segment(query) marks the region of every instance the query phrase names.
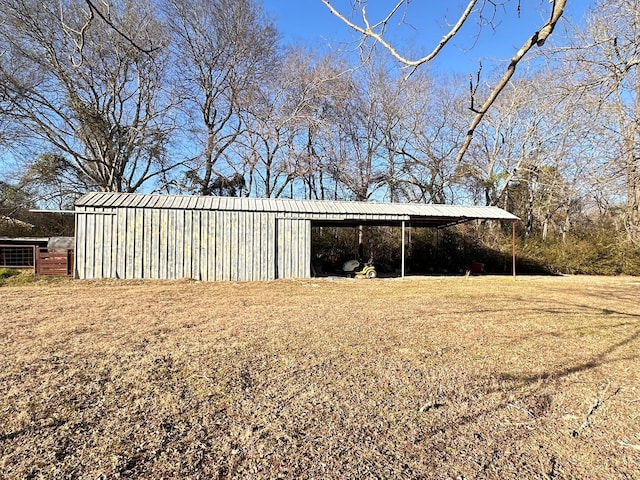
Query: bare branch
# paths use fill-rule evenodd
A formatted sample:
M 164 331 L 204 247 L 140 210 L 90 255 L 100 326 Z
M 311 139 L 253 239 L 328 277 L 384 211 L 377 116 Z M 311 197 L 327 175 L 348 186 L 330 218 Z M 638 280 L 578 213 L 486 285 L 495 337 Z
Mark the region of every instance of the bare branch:
M 146 54 L 150 54 L 157 50 L 160 47 L 145 48 L 141 46 L 136 42 L 129 36 L 115 25 L 111 20 L 108 15 L 104 15 L 101 10 L 96 7 L 92 0 L 85 0 L 91 12 L 97 15 L 111 28 L 116 32 L 129 43 L 138 50 Z
M 62 8 L 62 4 L 60 4 L 60 22 L 62 29 L 72 40 L 76 46 L 77 52 L 82 53 L 85 43 L 86 32 L 95 17 L 93 9 L 89 8 L 89 15 L 79 30 L 74 28 L 65 21 L 64 13 Z M 82 64 L 82 58 L 78 61 L 72 58 L 71 59 L 73 66 L 77 68 Z
M 470 85 L 472 98 L 471 109 L 476 115 L 471 124 L 461 148 L 457 156 L 457 162 L 461 161 L 471 142 L 474 131 L 488 110 L 493 104 L 512 77 L 515 72 L 516 66 L 534 45 L 542 46 L 553 31 L 557 22 L 562 15 L 566 4 L 566 0 L 553 0 L 552 12 L 548 20 L 539 31 L 535 32 L 524 44 L 512 58 L 506 72 L 492 91 L 480 109 L 475 107 L 475 94 L 477 86 Z M 421 58 L 412 60 L 402 55 L 388 42 L 383 38 L 384 28 L 390 19 L 407 0 L 400 0 L 395 6 L 389 15 L 382 21 L 371 27 L 367 18 L 365 9 L 361 10 L 365 27 L 357 25 L 335 9 L 328 0 L 320 0 L 325 4 L 332 14 L 336 16 L 352 29 L 380 44 L 398 61 L 408 67 L 416 68 L 430 61 L 438 55 L 444 47 L 458 32 L 468 19 L 479 0 L 470 0 L 458 20 L 452 28 L 441 40 L 431 53 Z M 518 1 L 518 13 L 521 5 Z M 488 3 L 495 4 L 492 0 Z
M 457 34 L 472 12 L 478 0 L 470 0 L 466 8 L 450 31 L 444 35 L 438 44 L 431 53 L 421 58 L 412 60 L 402 55 L 388 42 L 383 38 L 384 28 L 379 32 L 375 31 L 376 27 L 385 26 L 391 18 L 407 0 L 400 0 L 386 18 L 372 27 L 370 26 L 364 7 L 362 13 L 363 17 L 364 27 L 358 25 L 349 20 L 347 17 L 335 9 L 328 0 L 321 0 L 327 7 L 333 15 L 337 17 L 352 29 L 366 37 L 372 39 L 384 47 L 397 60 L 408 67 L 416 67 L 421 65 L 427 63 L 437 56 L 447 43 Z
M 535 45 L 542 46 L 553 31 L 556 24 L 562 15 L 567 0 L 554 0 L 553 7 L 550 17 L 541 30 L 530 37 L 512 58 L 506 72 L 498 83 L 494 88 L 483 105 L 477 112 L 468 131 L 462 146 L 457 156 L 457 162 L 461 161 L 469 147 L 475 130 L 480 123 L 490 107 L 491 107 L 514 74 L 518 64 L 530 49 Z
M 476 74 L 476 82 L 474 86 L 473 77 L 470 73 L 469 78 L 470 100 L 470 110 L 474 112 L 474 113 L 478 113 L 478 111 L 475 107 L 475 99 L 478 87 L 480 83 L 481 74 L 482 70 L 482 63 L 480 62 L 478 70 Z

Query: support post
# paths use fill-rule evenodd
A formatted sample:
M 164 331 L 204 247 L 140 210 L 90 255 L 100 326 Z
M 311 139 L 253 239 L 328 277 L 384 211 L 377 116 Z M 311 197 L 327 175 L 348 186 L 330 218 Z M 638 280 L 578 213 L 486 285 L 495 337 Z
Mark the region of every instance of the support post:
M 403 219 L 402 224 L 402 236 L 401 257 L 401 277 L 404 278 L 405 276 L 405 222 Z
M 515 281 L 516 277 L 516 221 L 512 222 L 512 272 L 513 278 Z

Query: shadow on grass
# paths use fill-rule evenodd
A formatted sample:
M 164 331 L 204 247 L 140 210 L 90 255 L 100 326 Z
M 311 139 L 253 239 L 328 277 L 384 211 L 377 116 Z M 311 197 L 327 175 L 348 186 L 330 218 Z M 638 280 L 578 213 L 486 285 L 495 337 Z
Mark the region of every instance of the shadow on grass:
M 636 326 L 622 338 L 606 347 L 596 354 L 587 356 L 584 360 L 545 370 L 537 374 L 499 373 L 492 381 L 491 377 L 484 379 L 492 383 L 480 388 L 473 396 L 477 399 L 494 397 L 487 407 L 478 402 L 478 407 L 471 412 L 455 415 L 445 421 L 432 423 L 429 430 L 429 435 L 436 436 L 441 435 L 450 430 L 458 430 L 463 426 L 482 425 L 481 419 L 511 408 L 525 416 L 527 421 L 535 422 L 538 418 L 544 416 L 551 410 L 554 396 L 560 387 L 560 380 L 575 374 L 586 372 L 605 365 L 620 362 L 634 362 L 640 360 L 640 354 L 633 354 L 612 358 L 615 354 L 625 347 L 640 341 L 640 326 L 637 321 L 627 322 L 622 321 L 613 324 L 590 325 L 590 328 L 610 328 Z M 605 309 L 589 308 L 597 311 L 599 315 L 616 315 L 638 318 L 640 315 Z M 530 432 L 525 429 L 512 429 L 509 437 L 509 441 L 525 438 Z M 482 433 L 475 433 L 475 444 L 483 443 Z M 494 460 L 490 458 L 485 458 L 489 466 Z M 507 398 L 494 396 L 507 393 Z M 541 335 L 552 335 L 552 332 Z M 576 344 L 576 350 L 581 347 Z
M 534 383 L 546 379 L 559 379 L 577 373 L 593 369 L 606 364 L 624 360 L 635 360 L 640 358 L 638 354 L 611 360 L 610 356 L 622 348 L 640 339 L 640 325 L 623 339 L 613 344 L 598 354 L 589 356 L 585 361 L 572 365 L 568 365 L 561 368 L 547 370 L 541 373 L 529 375 L 510 375 L 511 379 L 528 384 Z M 632 319 L 640 319 L 640 314 L 631 313 L 614 310 L 607 308 L 596 308 L 585 305 L 580 305 L 565 303 L 566 307 L 589 312 L 591 316 L 610 316 L 614 315 L 621 318 L 620 322 L 613 324 L 607 324 L 589 325 L 584 328 L 591 329 L 608 329 L 638 325 L 638 321 L 621 321 L 625 318 Z M 547 309 L 539 309 L 550 314 L 566 313 L 566 311 Z M 537 335 L 559 336 L 557 332 L 550 332 Z M 573 332 L 580 329 L 572 328 Z M 576 349 L 581 348 L 578 343 Z M 518 341 L 523 340 L 522 336 Z
M 555 370 L 550 370 L 534 375 L 514 375 L 513 379 L 530 384 L 541 380 L 550 378 L 557 379 L 562 378 L 577 373 L 589 370 L 611 363 L 624 360 L 631 361 L 636 360 L 640 357 L 638 354 L 626 357 L 614 359 L 607 358 L 619 349 L 639 339 L 640 339 L 640 328 L 639 328 L 626 338 L 612 345 L 601 353 L 590 357 L 587 361 Z

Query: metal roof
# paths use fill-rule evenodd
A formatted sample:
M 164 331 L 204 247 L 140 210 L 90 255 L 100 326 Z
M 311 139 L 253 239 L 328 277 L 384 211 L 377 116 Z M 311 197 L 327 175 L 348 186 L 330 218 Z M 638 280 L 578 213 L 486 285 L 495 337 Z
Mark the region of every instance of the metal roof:
M 439 204 L 395 203 L 313 200 L 203 196 L 187 196 L 101 192 L 85 194 L 75 202 L 76 211 L 88 208 L 110 209 L 123 208 L 145 208 L 168 209 L 273 212 L 287 217 L 298 216 L 321 222 L 342 225 L 365 223 L 374 224 L 388 224 L 392 222 L 409 221 L 412 225 L 433 226 L 445 226 L 478 219 L 509 221 L 520 220 L 517 216 L 497 207 L 443 205 Z
M 37 243 L 48 242 L 50 237 L 18 237 L 0 236 L 0 244 L 15 242 L 18 243 Z

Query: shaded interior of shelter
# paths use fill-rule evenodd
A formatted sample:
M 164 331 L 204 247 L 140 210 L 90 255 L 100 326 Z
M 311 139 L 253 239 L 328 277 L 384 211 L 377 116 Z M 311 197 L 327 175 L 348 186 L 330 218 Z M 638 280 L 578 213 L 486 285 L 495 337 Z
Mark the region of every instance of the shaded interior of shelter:
M 468 222 L 458 218 L 445 219 L 426 219 L 405 224 L 404 267 L 404 276 L 429 276 L 480 274 L 487 275 L 510 275 L 514 272 L 512 250 L 492 248 L 469 237 L 459 226 Z M 402 276 L 402 224 L 371 222 L 314 222 L 312 224 L 312 276 L 319 277 L 346 276 L 341 266 L 348 260 L 357 259 L 364 262 L 372 258 L 379 277 L 393 278 Z M 516 256 L 516 270 L 518 274 L 550 274 L 546 268 L 526 258 Z M 510 236 L 511 222 L 495 222 L 495 228 L 502 229 L 503 238 Z

